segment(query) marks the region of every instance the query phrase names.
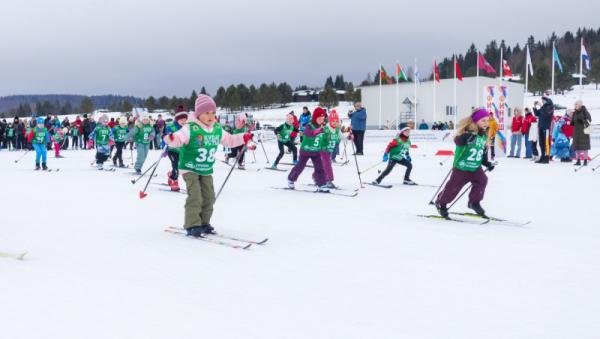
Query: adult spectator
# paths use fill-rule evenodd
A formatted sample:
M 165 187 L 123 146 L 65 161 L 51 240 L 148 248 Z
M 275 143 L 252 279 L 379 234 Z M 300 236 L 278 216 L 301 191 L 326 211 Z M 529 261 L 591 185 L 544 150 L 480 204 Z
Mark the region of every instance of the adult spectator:
M 25 131 L 25 127 L 23 121 L 21 120 L 17 117 L 15 117 L 13 123 L 15 139 L 15 144 L 16 142 L 15 149 L 18 150 L 23 149 L 25 145 L 24 141 L 25 141 L 24 135 Z
M 160 149 L 161 142 L 164 134 L 165 128 L 165 122 L 161 114 L 158 114 L 157 120 L 156 121 L 154 125 L 155 132 L 154 147 L 156 149 Z
M 525 108 L 525 116 L 523 119 L 523 123 L 521 127 L 521 133 L 522 133 L 525 145 L 525 159 L 531 159 L 532 157 L 533 148 L 536 148 L 535 152 L 537 155 L 537 147 L 531 143 L 529 135 L 533 124 L 537 121 L 535 117 L 529 108 Z
M 538 143 L 541 151 L 540 158 L 536 163 L 545 164 L 549 164 L 549 158 L 547 150 L 546 143 L 547 136 L 551 127 L 552 120 L 554 115 L 554 105 L 551 99 L 545 94 L 542 98 L 542 106 L 537 100 L 534 104 L 534 113 L 538 120 Z
M 3 148 L 5 148 L 6 142 L 5 134 L 8 125 L 5 119 L 2 119 L 0 122 L 0 150 Z
M 575 151 L 577 160 L 575 165 L 581 165 L 581 159 L 585 160 L 582 165 L 587 166 L 588 160 L 588 152 L 591 148 L 590 135 L 591 133 L 590 128 L 592 119 L 590 114 L 587 109 L 583 104 L 581 100 L 577 100 L 575 103 L 575 110 L 572 117 L 571 124 L 574 128 L 573 135 L 573 142 L 572 146 Z
M 363 146 L 364 136 L 366 128 L 367 114 L 366 109 L 363 107 L 361 102 L 356 102 L 354 105 L 355 110 L 348 113 L 348 116 L 351 120 L 351 125 L 352 129 L 353 139 L 356 149 L 356 155 L 363 155 Z
M 422 119 L 421 123 L 419 125 L 419 130 L 428 130 L 429 128 L 428 124 L 426 123 L 424 119 Z
M 84 113 L 83 118 L 83 120 L 81 124 L 81 128 L 83 137 L 83 149 L 87 149 L 88 145 L 89 138 L 89 134 L 93 131 L 93 128 L 91 128 L 90 119 L 88 119 L 88 115 Z
M 305 127 L 311 120 L 311 112 L 307 109 L 309 108 L 305 106 L 304 108 L 303 106 L 303 111 L 299 119 L 299 130 L 301 134 L 303 132 Z M 302 142 L 302 134 L 300 138 Z
M 517 157 L 515 158 L 520 158 L 522 143 L 522 138 L 523 134 L 522 130 L 524 118 L 523 119 L 522 111 L 518 108 L 514 108 L 514 115 L 512 119 L 511 128 L 511 138 L 510 142 L 511 146 L 510 153 L 508 156 L 510 158 Z M 517 149 L 515 153 L 515 148 Z

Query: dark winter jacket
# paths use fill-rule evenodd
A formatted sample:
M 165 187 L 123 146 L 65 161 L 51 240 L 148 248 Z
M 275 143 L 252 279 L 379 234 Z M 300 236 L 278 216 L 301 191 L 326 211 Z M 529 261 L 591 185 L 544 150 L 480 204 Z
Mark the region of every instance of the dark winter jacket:
M 575 110 L 571 121 L 571 125 L 574 126 L 573 138 L 573 142 L 572 146 L 574 150 L 578 151 L 591 150 L 590 135 L 584 133 L 584 129 L 590 125 L 592 120 L 590 114 L 584 105 L 579 110 Z
M 541 129 L 549 129 L 551 125 L 554 113 L 554 104 L 550 98 L 544 98 L 544 103 L 542 107 L 538 109 L 534 107 L 534 113 L 538 120 L 538 127 Z

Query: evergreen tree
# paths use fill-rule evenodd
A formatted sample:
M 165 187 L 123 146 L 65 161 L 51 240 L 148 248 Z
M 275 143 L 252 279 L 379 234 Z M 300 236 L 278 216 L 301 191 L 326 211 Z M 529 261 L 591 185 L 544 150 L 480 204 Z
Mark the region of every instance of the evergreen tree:
M 195 90 L 193 90 L 188 102 L 187 101 L 187 105 L 191 111 L 192 110 L 193 110 L 195 106 L 195 102 L 198 96 Z
M 319 101 L 321 106 L 326 106 L 324 107 L 330 108 L 338 105 L 339 102 L 338 97 L 336 90 L 333 86 L 329 85 L 326 85 L 324 90 L 319 94 Z
M 289 85 L 285 82 L 282 83 L 278 85 L 278 90 L 280 95 L 280 99 L 279 102 L 283 105 L 287 103 L 289 103 L 293 101 L 293 91 L 290 85 Z
M 166 110 L 170 108 L 170 102 L 169 98 L 165 96 L 161 96 L 158 101 L 158 106 L 160 109 L 164 109 Z
M 207 95 L 208 95 L 206 90 L 204 86 L 202 86 L 201 89 L 200 94 Z
M 81 102 L 80 107 L 81 114 L 82 113 L 92 113 L 94 110 L 94 105 L 90 97 L 84 97 Z M 40 113 L 41 115 L 41 110 Z
M 222 86 L 220 87 L 219 87 L 216 94 L 214 98 L 215 102 L 216 103 L 218 107 L 225 107 L 225 103 L 226 91 L 224 87 Z M 192 108 L 195 107 L 195 98 L 194 100 L 194 106 L 190 106 L 190 109 L 194 109 Z M 195 94 L 195 91 L 192 93 Z
M 144 103 L 145 109 L 146 107 L 148 111 L 154 111 L 157 107 L 156 99 L 152 96 L 151 96 L 147 98 Z

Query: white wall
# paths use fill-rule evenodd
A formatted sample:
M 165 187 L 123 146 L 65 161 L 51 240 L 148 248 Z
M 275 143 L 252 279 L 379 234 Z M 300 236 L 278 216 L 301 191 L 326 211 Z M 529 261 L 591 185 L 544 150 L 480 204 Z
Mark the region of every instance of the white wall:
M 433 94 L 433 81 L 420 82 L 417 92 L 417 123 L 424 119 L 429 124 L 435 120 L 449 121 L 454 120 L 453 116 L 446 116 L 446 106 L 453 106 L 454 98 L 454 79 L 442 79 L 436 86 L 436 104 L 434 113 Z M 395 126 L 396 121 L 403 122 L 408 118 L 409 106 L 402 103 L 407 97 L 414 101 L 414 83 L 400 83 L 398 87 L 399 96 L 397 96 L 397 88 L 396 84 L 381 86 L 382 109 L 381 120 L 383 125 L 388 119 L 392 126 Z M 465 77 L 462 82 L 457 80 L 457 92 L 458 120 L 471 113 L 472 107 L 476 106 L 476 77 Z M 380 90 L 378 86 L 361 87 L 363 105 L 367 110 L 368 115 L 367 124 L 370 128 L 377 128 L 379 124 L 379 100 Z M 522 107 L 524 98 L 524 85 L 505 81 L 501 84 L 508 87 L 507 104 L 511 107 Z M 484 98 L 485 88 L 490 85 L 499 86 L 499 80 L 480 76 L 479 83 L 479 106 L 484 106 Z M 399 111 L 397 107 L 397 97 L 399 97 Z

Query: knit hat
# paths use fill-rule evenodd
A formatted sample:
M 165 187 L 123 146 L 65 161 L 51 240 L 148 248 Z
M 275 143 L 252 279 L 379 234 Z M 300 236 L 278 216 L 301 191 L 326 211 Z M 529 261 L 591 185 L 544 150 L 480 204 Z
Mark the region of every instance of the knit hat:
M 119 118 L 119 124 L 127 124 L 127 118 L 123 116 Z
M 105 114 L 103 114 L 98 120 L 99 123 L 104 124 L 108 123 L 108 116 Z
M 402 135 L 404 131 L 409 130 L 410 132 L 411 128 L 409 127 L 405 127 L 401 129 L 400 128 L 399 135 Z
M 312 119 L 313 124 L 317 124 L 317 118 L 322 117 L 326 117 L 326 113 L 324 109 L 320 107 L 316 107 L 313 112 Z
M 335 109 L 330 111 L 329 122 L 330 126 L 332 127 L 334 127 L 330 125 L 335 122 L 339 125 L 340 120 L 339 115 L 338 115 L 336 110 Z
M 489 112 L 484 109 L 478 109 L 477 111 L 473 112 L 471 116 L 471 120 L 475 123 L 476 123 L 480 120 L 486 117 L 489 117 Z
M 201 94 L 202 95 L 199 95 L 195 102 L 195 110 L 193 116 L 197 118 L 199 115 L 208 112 L 216 112 L 217 109 L 216 104 L 214 101 L 210 96 Z
M 36 124 L 44 124 L 44 119 L 40 117 L 39 116 L 36 120 Z

